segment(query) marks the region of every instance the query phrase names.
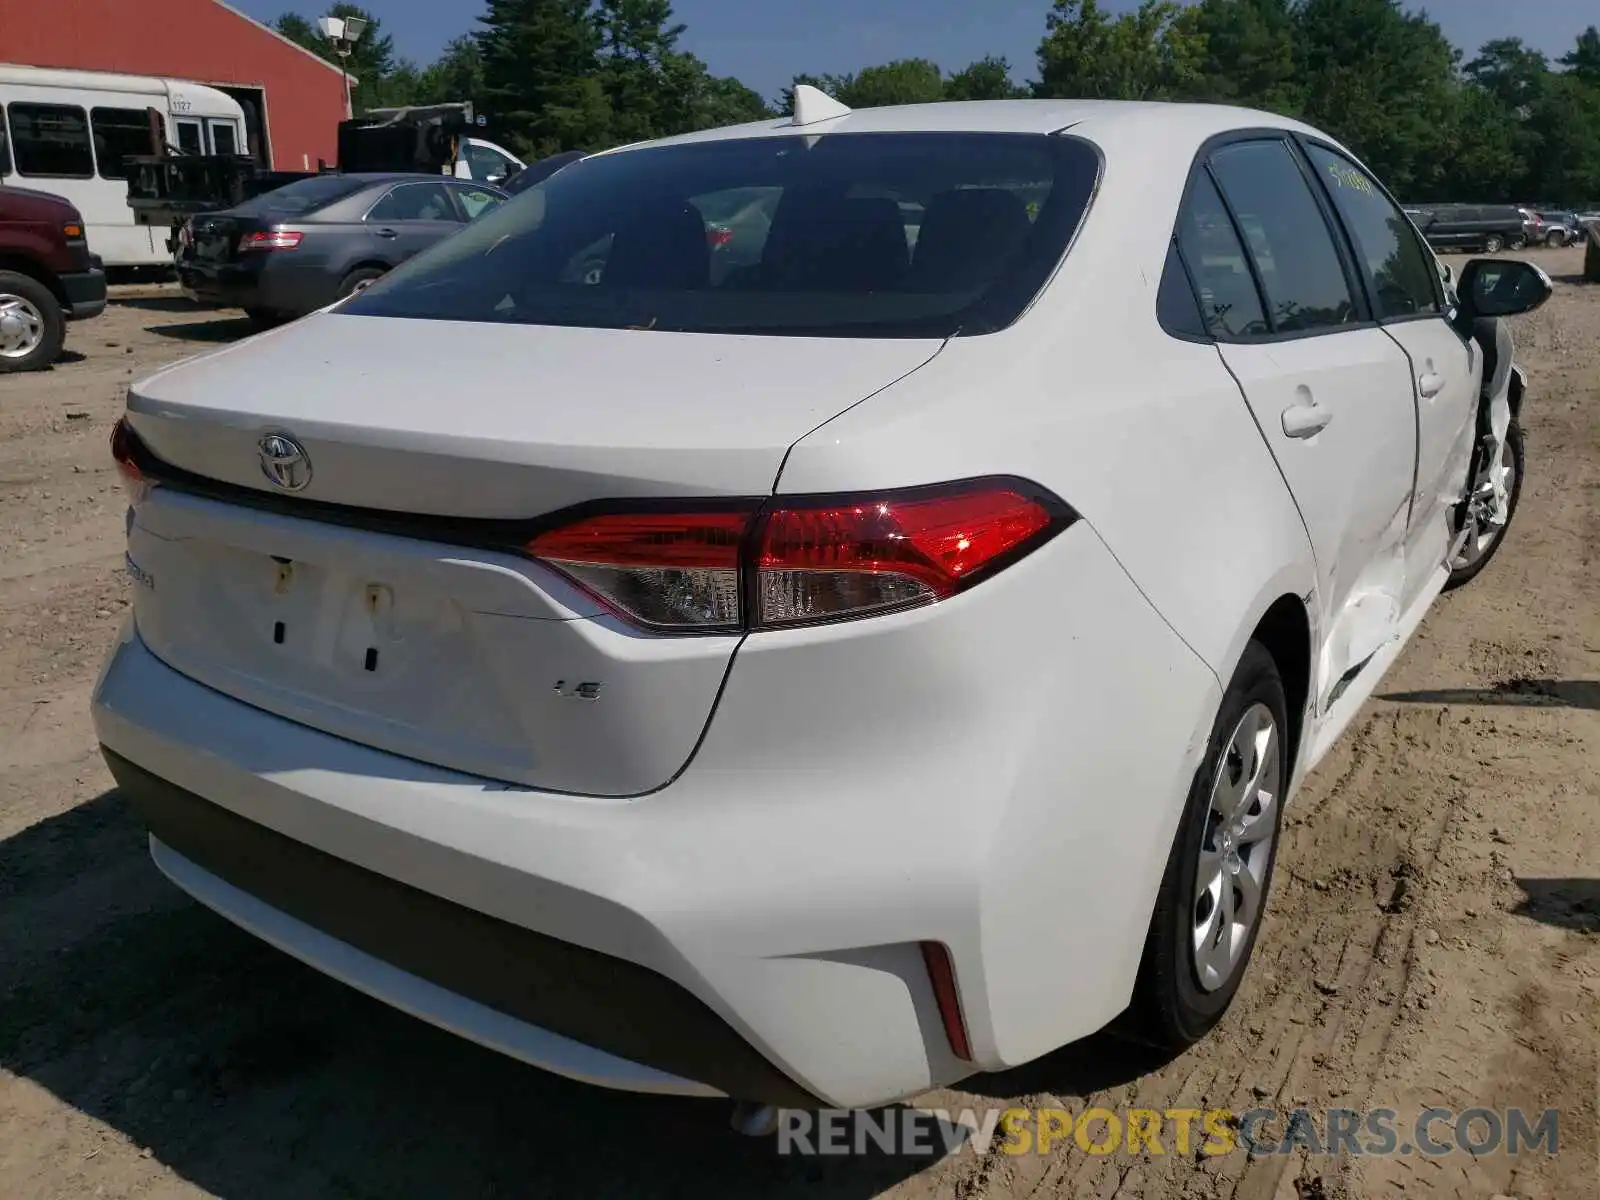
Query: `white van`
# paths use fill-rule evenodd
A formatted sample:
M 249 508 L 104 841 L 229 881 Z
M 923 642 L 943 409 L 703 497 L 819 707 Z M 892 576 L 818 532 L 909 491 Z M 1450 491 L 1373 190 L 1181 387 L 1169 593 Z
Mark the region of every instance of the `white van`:
M 494 184 L 498 184 L 525 166 L 524 162 L 503 147 L 483 139 L 472 137 L 461 138 L 454 170 L 455 177 Z
M 246 154 L 246 127 L 241 104 L 217 89 L 182 80 L 0 64 L 0 182 L 58 194 L 76 206 L 88 228 L 89 247 L 110 267 L 171 266 L 166 230 L 136 225 L 128 203 L 123 157 L 151 153 L 150 108 L 160 113 L 165 141 L 189 153 Z

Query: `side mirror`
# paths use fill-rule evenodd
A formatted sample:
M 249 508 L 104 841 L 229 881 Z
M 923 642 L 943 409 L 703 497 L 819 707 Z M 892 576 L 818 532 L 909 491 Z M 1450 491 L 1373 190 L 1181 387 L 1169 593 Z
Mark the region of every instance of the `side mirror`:
M 1467 319 L 1501 317 L 1532 312 L 1545 303 L 1554 291 L 1549 275 L 1535 265 L 1523 261 L 1476 257 L 1464 266 L 1457 289 L 1461 305 L 1461 315 Z

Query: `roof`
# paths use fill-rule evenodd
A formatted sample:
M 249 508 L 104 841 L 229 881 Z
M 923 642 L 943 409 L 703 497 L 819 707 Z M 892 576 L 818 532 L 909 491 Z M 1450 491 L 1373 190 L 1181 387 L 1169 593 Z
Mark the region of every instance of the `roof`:
M 1048 99 L 1032 100 L 963 101 L 858 109 L 841 116 L 796 127 L 788 117 L 698 132 L 644 144 L 657 145 L 767 136 L 807 136 L 842 133 L 908 132 L 1007 132 L 1049 134 L 1071 130 L 1103 143 L 1125 133 L 1147 137 L 1167 132 L 1177 141 L 1192 142 L 1235 128 L 1258 127 L 1293 129 L 1312 132 L 1309 127 L 1275 114 L 1231 106 L 1134 101 Z
M 325 68 L 337 74 L 342 73 L 339 65 L 332 63 L 269 26 L 252 18 L 223 0 L 210 0 L 215 6 L 223 9 L 243 21 L 261 30 L 298 51 Z M 352 85 L 358 82 L 355 76 L 350 76 Z

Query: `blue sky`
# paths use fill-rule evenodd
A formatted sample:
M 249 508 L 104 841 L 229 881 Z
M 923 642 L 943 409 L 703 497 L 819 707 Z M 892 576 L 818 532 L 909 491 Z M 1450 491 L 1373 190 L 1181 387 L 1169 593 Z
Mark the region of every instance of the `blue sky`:
M 763 0 L 674 0 L 678 19 L 689 26 L 681 44 L 701 57 L 716 74 L 734 75 L 771 98 L 798 72 L 841 73 L 900 57 L 929 57 L 951 71 L 989 53 L 1007 56 L 1018 79 L 1031 78 L 1050 0 Z M 1600 8 L 1594 0 L 1545 0 L 1535 8 L 1521 8 L 1496 0 L 1436 0 L 1428 9 L 1455 44 L 1472 52 L 1489 38 L 1514 34 L 1554 57 L 1568 51 L 1585 25 L 1600 22 Z M 363 0 L 394 38 L 398 52 L 425 64 L 449 38 L 475 28 L 481 0 L 442 5 L 435 0 Z M 323 10 L 304 0 L 232 0 L 233 4 L 258 19 L 270 21 L 288 8 L 313 17 Z M 1107 7 L 1118 12 L 1133 7 L 1134 0 L 1109 0 Z

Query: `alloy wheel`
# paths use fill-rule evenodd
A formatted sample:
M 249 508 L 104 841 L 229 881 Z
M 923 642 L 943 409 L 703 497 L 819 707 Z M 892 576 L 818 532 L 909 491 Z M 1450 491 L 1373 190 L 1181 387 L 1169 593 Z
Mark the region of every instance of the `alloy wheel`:
M 27 298 L 7 293 L 0 293 L 0 358 L 21 359 L 36 351 L 45 336 L 45 319 L 39 309 Z
M 1458 571 L 1471 566 L 1486 555 L 1503 534 L 1509 520 L 1509 513 L 1501 513 L 1496 498 L 1496 475 L 1501 485 L 1500 493 L 1509 499 L 1515 487 L 1516 461 L 1508 436 L 1502 443 L 1499 459 L 1468 500 L 1466 522 L 1469 532 L 1461 549 L 1450 565 L 1452 571 Z
M 1258 701 L 1243 714 L 1233 732 L 1218 767 L 1197 865 L 1191 924 L 1195 971 L 1201 988 L 1208 993 L 1227 985 L 1239 966 L 1263 910 L 1266 880 L 1278 831 L 1278 808 L 1282 786 L 1282 742 L 1272 710 Z

